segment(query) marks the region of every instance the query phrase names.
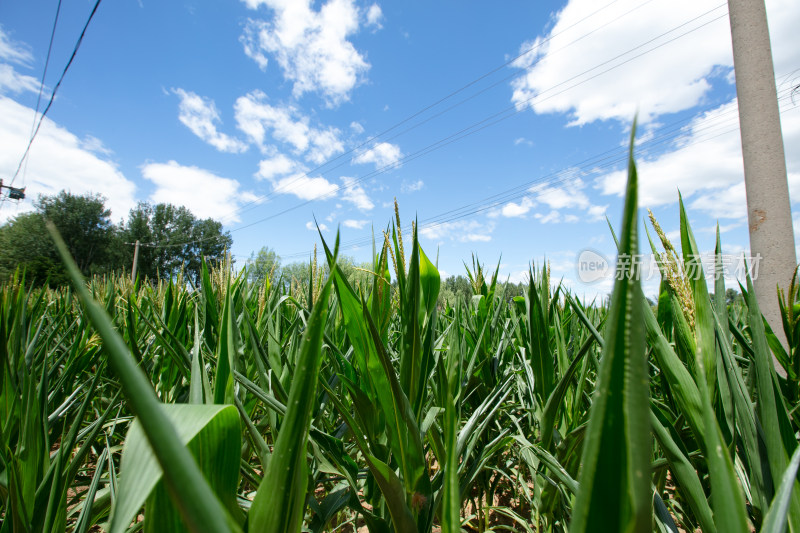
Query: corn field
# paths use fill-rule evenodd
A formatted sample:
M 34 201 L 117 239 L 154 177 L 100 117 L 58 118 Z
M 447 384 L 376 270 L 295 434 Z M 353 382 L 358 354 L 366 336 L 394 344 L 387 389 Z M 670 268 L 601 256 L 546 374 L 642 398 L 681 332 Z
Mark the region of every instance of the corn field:
M 225 266 L 204 269 L 197 287 L 181 279 L 151 284 L 114 276 L 83 281 L 61 245 L 73 279 L 72 289 L 27 289 L 23 273 L 0 288 L 0 532 L 224 532 L 453 532 L 465 531 L 640 532 L 649 531 L 800 532 L 800 492 L 795 489 L 799 459 L 797 410 L 800 403 L 800 305 L 794 284 L 780 294 L 788 351 L 764 322 L 748 278 L 741 301 L 726 305 L 724 278 L 691 275 L 689 262 L 699 254 L 684 208 L 680 205 L 680 253 L 670 244 L 659 227 L 639 240 L 636 173 L 632 152 L 622 226 L 615 234 L 620 255 L 637 253 L 640 240 L 663 260 L 660 294 L 654 306 L 645 299 L 634 265 L 622 266 L 609 303 L 582 303 L 550 276 L 547 266 L 532 268 L 526 296 L 506 299 L 498 272 L 477 263 L 467 271 L 473 288 L 472 300 L 437 307 L 441 274 L 419 245 L 416 229 L 403 238 L 398 214 L 374 249 L 372 273 L 354 286 L 336 269 L 338 242 L 323 244 L 328 276 L 312 260 L 309 286 L 297 287 L 269 279 L 257 286 Z M 772 353 L 788 375 L 784 377 L 773 368 Z

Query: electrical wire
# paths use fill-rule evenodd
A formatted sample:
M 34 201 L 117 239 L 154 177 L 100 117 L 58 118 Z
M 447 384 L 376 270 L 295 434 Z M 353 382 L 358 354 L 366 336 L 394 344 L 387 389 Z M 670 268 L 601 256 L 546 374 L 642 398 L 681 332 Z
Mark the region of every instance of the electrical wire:
M 510 202 L 537 193 L 531 189 L 537 187 L 558 188 L 559 184 L 567 183 L 574 180 L 572 176 L 563 174 L 573 171 L 588 171 L 595 172 L 614 167 L 628 160 L 628 147 L 616 147 L 569 166 L 488 197 L 483 198 L 470 204 L 449 210 L 419 222 L 418 229 L 432 229 L 483 212 L 490 211 Z M 718 115 L 709 123 L 691 129 L 693 145 L 705 143 L 738 130 L 738 109 L 734 107 Z M 673 128 L 669 133 L 657 135 L 646 141 L 637 144 L 637 150 L 650 150 L 655 147 L 670 143 L 682 137 L 685 133 L 685 123 L 693 121 L 695 117 L 672 123 Z M 371 236 L 341 243 L 340 250 L 355 249 L 371 243 Z M 308 256 L 312 251 L 306 251 L 281 255 L 282 260 Z M 791 100 L 791 87 L 779 99 L 780 104 Z M 797 106 L 784 105 L 780 112 L 785 113 L 791 110 L 797 110 Z M 408 231 L 412 228 L 408 225 L 402 229 Z
M 62 4 L 62 0 L 59 0 L 57 6 L 50 38 L 45 62 L 44 66 L 34 114 L 32 123 L 30 136 L 33 137 L 36 125 L 36 120 L 40 107 L 47 73 L 52 51 L 56 31 Z M 27 168 L 27 158 L 25 158 L 25 164 L 23 172 L 22 183 L 23 187 L 24 187 Z
M 330 196 L 377 175 L 397 168 L 403 164 L 428 154 L 476 133 L 525 111 L 528 107 L 521 104 L 531 104 L 535 100 L 540 103 L 563 93 L 611 71 L 661 47 L 671 43 L 718 20 L 724 18 L 727 14 L 722 15 L 700 25 L 641 53 L 633 56 L 615 65 L 592 76 L 565 88 L 544 98 L 539 97 L 554 89 L 594 71 L 600 66 L 606 65 L 636 50 L 641 48 L 670 33 L 706 15 L 709 11 L 631 49 L 551 87 L 489 116 L 418 150 L 395 161 L 357 178 L 348 185 L 338 185 L 335 189 L 324 194 L 304 201 L 278 212 L 230 231 L 239 231 L 272 219 L 309 204 L 322 198 Z
M 517 103 L 489 116 L 398 160 L 359 177 L 349 184 L 336 186 L 334 190 L 299 203 L 278 212 L 231 230 L 230 233 L 240 231 L 283 215 L 325 197 L 330 196 L 360 183 L 370 178 L 394 169 L 402 164 L 421 157 L 514 116 L 526 110 L 528 106 L 522 104 L 532 105 L 533 100 L 545 101 L 585 83 L 700 29 L 727 16 L 727 12 L 669 39 L 587 78 L 581 80 L 541 99 L 540 96 L 579 78 L 628 55 L 710 14 L 726 5 L 721 4 L 618 55 Z M 218 236 L 205 239 L 198 239 L 176 243 L 147 243 L 142 246 L 163 248 L 168 247 L 181 247 L 222 238 Z
M 54 101 L 56 95 L 63 81 L 66 74 L 74 60 L 85 36 L 87 30 L 102 0 L 97 0 L 74 47 L 70 57 L 59 78 L 52 92 L 47 105 L 39 118 L 37 125 L 31 136 L 21 159 L 11 180 L 11 184 L 13 184 L 29 154 L 32 145 L 39 131 L 43 121 Z
M 556 33 L 550 35 L 503 63 L 410 115 L 395 124 L 368 138 L 353 148 L 326 161 L 314 168 L 293 178 L 281 186 L 266 194 L 258 197 L 243 204 L 230 213 L 223 216 L 220 220 L 228 219 L 248 210 L 244 208 L 256 205 L 284 191 L 286 187 L 321 170 L 331 164 L 352 154 L 357 157 L 369 150 L 358 151 L 366 146 L 406 123 L 434 108 L 510 65 L 527 55 L 539 49 L 556 37 L 562 35 L 582 23 L 619 1 L 613 0 Z M 405 130 L 401 134 L 406 133 L 474 98 L 492 88 L 512 78 L 523 76 L 524 73 L 510 75 L 441 112 Z M 565 49 L 602 28 L 626 16 L 652 2 L 654 0 L 647 0 L 604 24 L 597 27 L 566 45 L 557 51 Z M 349 160 L 325 171 L 326 173 L 349 162 Z M 399 134 L 383 142 L 396 138 Z

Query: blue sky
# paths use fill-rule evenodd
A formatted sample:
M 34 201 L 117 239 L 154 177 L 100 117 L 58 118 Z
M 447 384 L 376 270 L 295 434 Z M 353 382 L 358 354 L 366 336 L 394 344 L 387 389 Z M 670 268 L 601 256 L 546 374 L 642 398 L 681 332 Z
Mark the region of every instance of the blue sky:
M 372 228 L 378 236 L 392 218 L 395 197 L 405 224 L 418 217 L 423 248 L 445 274 L 460 274 L 473 253 L 490 266 L 502 259 L 501 274 L 522 281 L 530 263 L 550 260 L 552 272 L 581 294 L 607 293 L 612 280 L 581 284 L 574 265 L 583 249 L 614 256 L 606 215 L 616 225 L 621 212 L 625 151 L 633 114 L 639 114 L 640 205 L 651 208 L 671 237 L 677 228 L 677 190 L 681 190 L 702 249 L 713 249 L 713 226 L 719 221 L 726 253 L 739 254 L 748 250 L 745 200 L 726 2 L 713 0 L 584 0 L 492 3 L 250 0 L 222 2 L 123 0 L 102 2 L 15 184 L 27 186 L 28 201 L 0 206 L 0 220 L 30 209 L 36 195 L 68 191 L 103 193 L 116 221 L 140 200 L 187 205 L 197 216 L 220 219 L 235 239 L 232 252 L 240 264 L 263 245 L 275 249 L 285 263 L 308 259 L 316 239 L 314 216 L 331 240 L 340 227 L 345 254 L 368 261 Z M 30 134 L 57 1 L 2 3 L 0 14 L 0 174 L 7 181 L 14 173 Z M 800 82 L 800 50 L 796 38 L 800 6 L 795 0 L 768 0 L 768 10 L 793 205 L 800 201 L 800 94 L 790 95 Z M 95 2 L 86 0 L 63 4 L 45 84 L 46 101 Z

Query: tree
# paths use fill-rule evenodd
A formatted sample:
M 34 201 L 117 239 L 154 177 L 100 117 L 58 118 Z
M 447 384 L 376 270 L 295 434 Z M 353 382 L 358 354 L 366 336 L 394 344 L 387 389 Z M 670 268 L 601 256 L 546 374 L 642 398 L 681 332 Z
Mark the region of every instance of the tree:
M 66 245 L 82 272 L 89 274 L 105 271 L 108 266 L 108 250 L 114 235 L 115 228 L 110 218 L 110 211 L 105 206 L 105 198 L 98 194 L 75 195 L 62 190 L 57 196 L 39 196 L 39 200 L 34 204 L 38 212 L 47 220 L 51 221 L 59 231 Z
M 438 305 L 444 306 L 445 302 L 452 307 L 458 302 L 464 302 L 468 305 L 471 301 L 473 293 L 472 285 L 468 279 L 461 275 L 456 276 L 452 275 L 443 280 L 440 290 Z
M 726 291 L 726 304 L 731 305 L 738 300 L 741 299 L 740 293 L 734 289 L 728 288 Z
M 264 245 L 259 251 L 258 254 L 252 253 L 246 264 L 248 278 L 251 283 L 260 284 L 264 282 L 264 280 L 269 278 L 272 283 L 280 278 L 281 272 L 280 264 L 281 260 L 274 250 Z
M 90 194 L 78 195 L 63 191 L 53 196 L 40 196 L 34 204 L 35 212 L 19 215 L 0 227 L 0 278 L 6 279 L 19 267 L 25 268 L 28 281 L 42 285 L 47 279 L 52 287 L 66 282 L 66 273 L 45 225 L 46 220 L 52 221 L 64 240 L 68 249 L 85 276 L 105 272 L 114 267 L 113 243 L 117 236 L 115 227 L 110 219 L 110 211 L 105 208 L 103 196 Z
M 55 251 L 44 223 L 44 219 L 39 212 L 21 214 L 0 227 L 0 280 L 7 280 L 12 276 L 17 268 L 24 269 L 28 281 L 41 286 L 49 277 L 51 284 L 56 285 L 66 280 L 65 273 L 61 267 L 61 263 L 55 255 Z
M 140 240 L 140 249 L 138 261 L 139 276 L 153 279 L 174 277 L 182 270 L 195 282 L 199 281 L 203 257 L 212 264 L 223 260 L 226 252 L 232 244 L 230 233 L 222 231 L 222 224 L 209 218 L 198 220 L 186 207 L 167 204 L 152 205 L 145 202 L 141 202 L 130 212 L 127 223 L 122 231 L 123 238 L 128 244 Z M 134 250 L 132 246 L 128 246 L 124 264 L 132 264 Z

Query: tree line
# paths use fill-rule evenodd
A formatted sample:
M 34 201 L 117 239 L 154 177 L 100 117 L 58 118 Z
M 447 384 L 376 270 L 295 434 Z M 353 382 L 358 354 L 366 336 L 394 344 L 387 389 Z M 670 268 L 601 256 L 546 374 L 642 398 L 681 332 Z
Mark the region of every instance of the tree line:
M 141 241 L 137 270 L 140 279 L 154 280 L 175 278 L 181 271 L 193 284 L 199 280 L 203 257 L 211 266 L 223 261 L 233 242 L 230 232 L 223 231 L 221 223 L 210 218 L 199 219 L 185 207 L 162 203 L 156 204 L 141 202 L 130 211 L 126 220 L 114 223 L 101 194 L 76 195 L 64 190 L 56 195 L 40 196 L 34 204 L 34 211 L 16 216 L 0 226 L 0 282 L 10 279 L 18 269 L 24 270 L 26 283 L 56 287 L 67 284 L 68 279 L 46 227 L 46 221 L 51 221 L 59 231 L 82 272 L 87 276 L 131 271 L 135 241 Z M 268 279 L 273 283 L 282 283 L 287 287 L 307 287 L 314 270 L 324 279 L 327 275 L 327 265 L 314 265 L 312 260 L 282 264 L 281 257 L 272 249 L 266 246 L 251 255 L 244 265 L 250 282 L 261 283 Z M 473 292 L 470 280 L 461 275 L 443 278 L 438 303 L 453 306 L 457 300 L 470 302 Z M 353 257 L 339 256 L 338 265 L 353 286 L 372 282 L 372 262 L 358 263 Z M 525 284 L 502 283 L 507 298 L 524 294 Z
M 67 276 L 46 227 L 46 221 L 51 221 L 60 233 L 82 272 L 87 276 L 131 270 L 133 261 L 135 241 L 140 240 L 138 271 L 140 277 L 153 280 L 175 276 L 182 268 L 185 275 L 193 281 L 199 278 L 202 257 L 212 263 L 222 260 L 233 242 L 230 233 L 222 231 L 222 224 L 210 218 L 199 219 L 187 208 L 161 203 L 155 205 L 142 201 L 130 211 L 126 221 L 114 222 L 102 196 L 98 194 L 75 195 L 65 190 L 55 195 L 38 197 L 33 211 L 16 216 L 0 226 L 0 282 L 9 279 L 19 269 L 23 269 L 27 283 L 55 287 L 67 283 Z

